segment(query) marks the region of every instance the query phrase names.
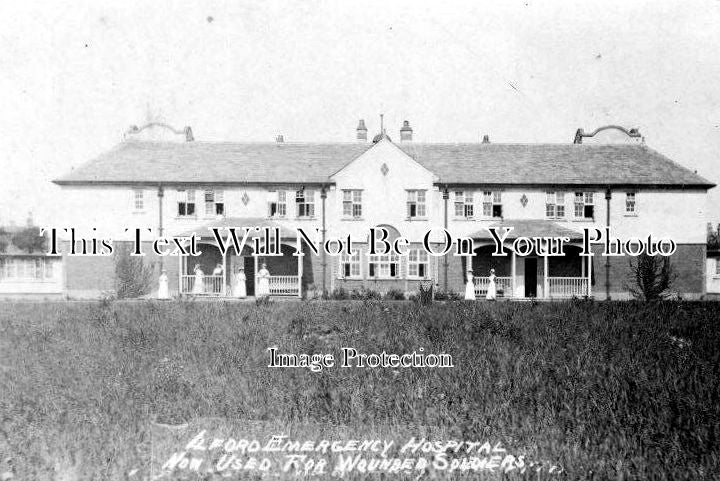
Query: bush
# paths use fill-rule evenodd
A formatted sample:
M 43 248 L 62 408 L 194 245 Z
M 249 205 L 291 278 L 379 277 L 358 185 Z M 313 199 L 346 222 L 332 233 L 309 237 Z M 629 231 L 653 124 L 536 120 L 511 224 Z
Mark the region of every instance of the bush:
M 332 292 L 323 294 L 323 298 L 329 300 L 347 300 L 351 298 L 349 294 L 344 288 L 340 287 L 335 289 Z
M 130 298 L 136 298 L 147 294 L 150 292 L 153 280 L 153 271 L 151 267 L 145 265 L 142 257 L 130 255 L 130 249 L 126 247 L 119 247 L 115 255 L 116 294 L 119 299 Z
M 433 292 L 435 286 L 431 285 L 427 288 L 424 287 L 423 283 L 420 283 L 417 294 L 410 297 L 412 298 L 410 299 L 423 305 L 430 305 L 433 300 Z
M 458 293 L 451 291 L 438 291 L 435 295 L 435 300 L 444 301 L 452 301 L 461 300 L 462 298 Z
M 45 247 L 45 238 L 41 236 L 39 228 L 35 227 L 28 227 L 19 231 L 12 236 L 12 242 L 19 250 L 26 251 L 30 254 L 36 251 L 43 251 Z
M 405 300 L 405 296 L 404 292 L 398 289 L 390 289 L 384 294 L 383 298 L 386 300 Z
M 378 292 L 367 288 L 363 286 L 359 289 L 353 289 L 350 294 L 350 298 L 354 300 L 378 300 L 382 299 L 382 295 Z
M 649 301 L 665 299 L 670 296 L 669 289 L 674 279 L 673 269 L 669 257 L 659 256 L 650 256 L 645 253 L 637 257 L 636 262 L 630 261 L 631 276 L 628 288 L 632 295 L 637 299 Z

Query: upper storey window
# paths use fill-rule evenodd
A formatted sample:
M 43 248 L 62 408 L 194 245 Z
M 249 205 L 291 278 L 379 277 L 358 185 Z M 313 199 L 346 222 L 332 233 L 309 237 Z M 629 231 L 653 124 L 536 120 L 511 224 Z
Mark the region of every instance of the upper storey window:
M 142 212 L 145 210 L 144 195 L 144 189 L 133 189 L 133 201 L 134 211 L 138 212 Z
M 500 218 L 503 216 L 502 200 L 501 191 L 483 191 L 483 217 Z
M 191 190 L 178 190 L 177 215 L 181 217 L 191 216 L 195 216 L 195 191 L 190 189 Z
M 637 215 L 636 193 L 632 192 L 628 192 L 626 195 L 625 206 L 625 210 L 626 214 L 631 215 Z
M 587 219 L 594 219 L 594 197 L 592 192 L 575 192 L 574 207 L 574 213 L 576 218 Z
M 225 211 L 224 196 L 223 191 L 219 190 L 206 190 L 204 194 L 205 206 L 205 216 L 225 215 Z
M 362 190 L 342 190 L 343 198 L 343 218 L 353 218 L 357 219 L 362 217 Z
M 455 217 L 458 218 L 472 219 L 474 214 L 474 198 L 472 192 L 462 191 L 455 191 L 455 200 L 454 204 L 455 208 Z
M 564 193 L 560 192 L 546 192 L 546 217 L 553 219 L 561 219 L 565 218 Z
M 311 218 L 315 216 L 315 208 L 314 191 L 310 190 L 298 190 L 296 193 L 296 214 L 298 218 Z
M 287 210 L 286 191 L 279 190 L 275 193 L 277 198 L 271 200 L 268 204 L 268 217 L 283 218 L 287 216 Z
M 426 217 L 426 190 L 407 190 L 407 215 L 410 219 Z

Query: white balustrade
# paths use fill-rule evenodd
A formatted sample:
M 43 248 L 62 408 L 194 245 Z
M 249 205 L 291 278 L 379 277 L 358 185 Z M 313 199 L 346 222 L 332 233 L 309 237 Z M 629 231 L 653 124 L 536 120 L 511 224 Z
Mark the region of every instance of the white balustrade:
M 562 298 L 583 297 L 588 295 L 588 281 L 587 277 L 548 277 L 548 282 L 549 296 L 552 298 Z
M 513 297 L 513 278 L 509 276 L 507 277 L 496 277 L 495 280 L 497 297 Z M 490 282 L 489 277 L 474 277 L 473 279 L 476 297 L 484 297 L 487 293 L 488 287 Z

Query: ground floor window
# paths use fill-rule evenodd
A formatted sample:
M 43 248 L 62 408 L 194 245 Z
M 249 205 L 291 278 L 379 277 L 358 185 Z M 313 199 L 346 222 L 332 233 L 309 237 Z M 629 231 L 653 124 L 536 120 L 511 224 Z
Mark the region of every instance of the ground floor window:
M 400 278 L 400 260 L 399 255 L 390 253 L 392 254 L 380 255 L 368 255 L 368 275 L 372 278 Z
M 361 272 L 360 255 L 358 250 L 352 256 L 347 254 L 343 254 L 340 261 L 340 271 L 339 275 L 343 278 L 361 278 Z
M 54 266 L 55 260 L 48 259 L 40 257 L 5 257 L 0 259 L 0 280 L 21 280 L 40 281 L 54 278 Z
M 426 279 L 429 275 L 429 253 L 423 249 L 414 249 L 409 251 L 408 258 L 408 277 Z

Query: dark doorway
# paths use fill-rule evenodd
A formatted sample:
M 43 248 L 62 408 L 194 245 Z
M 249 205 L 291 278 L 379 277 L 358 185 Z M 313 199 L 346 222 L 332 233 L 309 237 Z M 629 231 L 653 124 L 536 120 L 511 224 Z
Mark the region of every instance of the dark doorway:
M 244 270 L 246 277 L 246 292 L 247 296 L 254 296 L 255 270 L 255 261 L 254 257 L 250 256 L 244 256 Z
M 525 297 L 537 297 L 537 258 L 525 258 L 525 274 L 524 281 L 525 293 Z

